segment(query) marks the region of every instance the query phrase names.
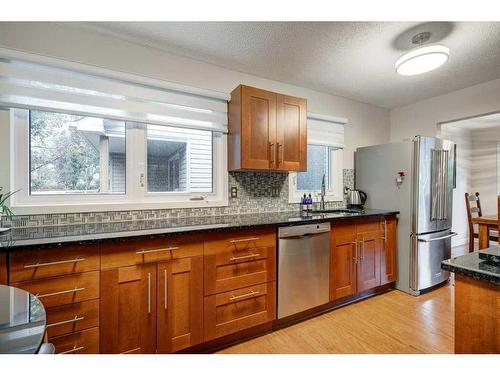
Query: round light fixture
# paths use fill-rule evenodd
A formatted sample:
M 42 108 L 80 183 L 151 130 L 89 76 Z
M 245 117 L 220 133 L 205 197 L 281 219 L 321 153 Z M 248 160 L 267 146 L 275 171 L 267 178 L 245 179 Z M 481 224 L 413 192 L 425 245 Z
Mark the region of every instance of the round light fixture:
M 448 47 L 442 44 L 421 45 L 430 38 L 430 33 L 426 32 L 415 35 L 412 39 L 413 44 L 418 44 L 420 46 L 402 55 L 395 63 L 396 72 L 401 75 L 415 75 L 424 73 L 435 69 L 441 66 L 448 60 L 450 51 Z

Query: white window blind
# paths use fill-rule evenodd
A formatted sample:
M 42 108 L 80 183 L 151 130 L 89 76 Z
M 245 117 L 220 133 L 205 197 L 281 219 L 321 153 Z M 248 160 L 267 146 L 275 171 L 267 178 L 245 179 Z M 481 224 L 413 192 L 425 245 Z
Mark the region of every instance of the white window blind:
M 347 119 L 339 118 L 323 115 L 311 113 L 308 113 L 307 120 L 308 140 L 308 144 L 334 147 L 339 148 L 344 148 L 344 127 L 347 122 Z
M 227 94 L 194 88 L 124 73 L 59 60 L 0 48 L 0 106 L 18 108 L 37 109 L 95 116 L 128 121 L 214 131 L 227 133 Z

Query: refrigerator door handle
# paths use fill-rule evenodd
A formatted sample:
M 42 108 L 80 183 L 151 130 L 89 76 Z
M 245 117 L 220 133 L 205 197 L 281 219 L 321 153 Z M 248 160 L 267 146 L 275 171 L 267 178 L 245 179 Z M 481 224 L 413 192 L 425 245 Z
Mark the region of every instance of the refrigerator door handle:
M 417 239 L 418 242 L 424 242 L 426 243 L 441 240 L 453 237 L 459 234 L 455 232 L 451 232 L 449 235 L 438 237 L 433 238 L 429 239 Z

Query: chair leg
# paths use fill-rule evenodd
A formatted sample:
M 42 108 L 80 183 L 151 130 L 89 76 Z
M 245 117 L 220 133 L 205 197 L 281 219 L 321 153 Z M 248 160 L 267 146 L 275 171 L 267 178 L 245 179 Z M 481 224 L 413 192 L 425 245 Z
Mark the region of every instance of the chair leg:
M 474 250 L 474 236 L 472 232 L 470 235 L 469 233 L 469 238 L 468 249 L 469 253 L 473 252 Z

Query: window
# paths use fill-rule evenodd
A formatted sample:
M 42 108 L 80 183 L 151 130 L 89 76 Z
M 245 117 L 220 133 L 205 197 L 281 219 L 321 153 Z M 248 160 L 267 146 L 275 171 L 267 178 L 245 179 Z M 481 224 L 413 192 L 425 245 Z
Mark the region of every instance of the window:
M 307 172 L 290 173 L 289 203 L 298 203 L 303 195 L 311 193 L 316 202 L 319 200 L 323 176 L 325 176 L 326 194 L 325 201 L 343 201 L 343 149 L 334 147 L 308 144 L 307 151 Z
M 11 133 L 16 146 L 13 150 L 12 167 L 17 172 L 13 174 L 13 186 L 21 191 L 13 202 L 13 207 L 20 213 L 91 211 L 140 208 L 209 207 L 227 204 L 227 171 L 225 135 L 212 131 L 136 123 L 88 116 L 37 110 L 11 109 Z
M 147 170 L 148 192 L 190 192 L 209 193 L 213 192 L 212 139 L 212 131 L 175 128 L 162 126 L 147 125 Z
M 125 122 L 85 116 L 79 116 L 60 113 L 32 110 L 29 114 L 29 147 L 30 183 L 29 189 L 30 195 L 55 194 L 78 194 L 125 193 Z

